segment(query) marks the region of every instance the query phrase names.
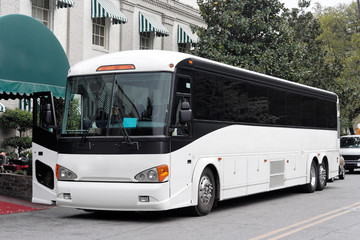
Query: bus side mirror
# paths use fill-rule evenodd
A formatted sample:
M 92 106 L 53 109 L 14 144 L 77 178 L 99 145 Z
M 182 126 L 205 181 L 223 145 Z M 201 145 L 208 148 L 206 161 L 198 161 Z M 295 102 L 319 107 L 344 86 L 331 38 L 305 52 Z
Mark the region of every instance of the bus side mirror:
M 43 103 L 40 114 L 40 126 L 41 126 L 46 129 L 47 129 L 51 132 L 54 132 L 55 130 L 56 135 L 60 130 L 60 128 L 56 126 L 54 116 L 54 112 L 53 114 L 52 108 L 50 103 Z
M 182 102 L 181 105 L 181 107 L 179 115 L 179 119 L 181 123 L 183 123 L 191 121 L 191 118 L 192 112 L 190 108 L 190 103 L 188 102 Z
M 51 106 L 50 104 L 46 104 L 45 107 L 44 116 L 45 124 L 48 125 L 54 125 L 53 122 L 52 115 Z
M 50 125 L 54 125 L 53 120 L 51 108 L 51 104 L 47 103 L 45 103 L 42 108 L 41 116 L 41 120 L 42 124 L 46 126 Z

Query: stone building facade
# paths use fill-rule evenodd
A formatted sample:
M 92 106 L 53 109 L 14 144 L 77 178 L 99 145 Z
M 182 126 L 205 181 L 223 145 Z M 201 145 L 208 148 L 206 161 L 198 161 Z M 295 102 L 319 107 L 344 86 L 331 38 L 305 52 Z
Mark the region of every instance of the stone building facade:
M 54 34 L 62 45 L 71 66 L 83 60 L 101 55 L 119 51 L 143 49 L 151 49 L 175 51 L 183 51 L 190 48 L 197 40 L 197 36 L 191 32 L 191 25 L 206 26 L 197 8 L 186 4 L 185 0 L 0 0 L 0 16 L 11 14 L 21 14 L 31 16 L 44 23 Z M 26 100 L 0 100 L 1 104 L 0 114 L 5 108 L 21 108 L 30 110 L 31 108 Z M 14 132 L 0 128 L 0 141 Z
M 175 51 L 183 50 L 187 43 L 179 43 L 178 32 L 180 28 L 188 30 L 187 33 L 193 42 L 196 42 L 196 37 L 191 32 L 190 25 L 205 26 L 198 9 L 184 3 L 180 0 L 63 0 L 0 0 L 0 16 L 11 14 L 22 14 L 31 16 L 43 22 L 53 32 L 60 42 L 64 49 L 67 55 L 71 66 L 80 61 L 96 56 L 113 52 L 145 48 Z M 169 32 L 164 35 L 151 31 L 147 33 L 141 32 L 140 16 L 142 13 L 146 16 L 152 26 L 165 28 Z M 104 7 L 104 11 L 111 15 L 101 19 L 95 16 L 92 9 L 94 5 L 99 5 Z M 120 13 L 127 20 L 114 24 L 117 18 L 116 13 Z M 102 38 L 101 42 L 93 41 L 96 36 Z M 148 44 L 148 46 L 141 46 L 141 42 Z

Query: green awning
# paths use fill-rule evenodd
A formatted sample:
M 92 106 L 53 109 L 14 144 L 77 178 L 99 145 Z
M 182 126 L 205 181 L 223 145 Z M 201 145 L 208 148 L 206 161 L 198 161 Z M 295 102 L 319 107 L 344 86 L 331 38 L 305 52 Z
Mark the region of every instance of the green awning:
M 62 8 L 73 7 L 74 5 L 74 4 L 73 0 L 57 0 L 57 8 Z
M 141 12 L 139 12 L 139 32 L 153 32 L 157 35 L 155 36 L 161 36 L 161 37 L 165 36 L 169 36 L 170 34 L 166 27 L 161 24 L 159 20 L 158 20 L 154 17 L 148 14 Z
M 30 98 L 33 92 L 50 91 L 57 97 L 64 97 L 65 91 L 67 74 L 70 67 L 67 57 L 61 45 L 53 33 L 43 24 L 37 20 L 28 16 L 15 14 L 0 17 L 0 31 L 1 35 L 0 42 L 0 99 Z
M 91 14 L 92 18 L 111 18 L 113 24 L 119 24 L 126 23 L 127 19 L 121 12 L 117 7 L 115 7 L 113 3 L 108 0 L 92 0 L 91 3 Z
M 198 36 L 194 33 L 192 31 L 190 27 L 183 25 L 178 25 L 177 38 L 178 41 L 177 42 L 181 44 L 184 43 L 197 43 L 198 41 Z

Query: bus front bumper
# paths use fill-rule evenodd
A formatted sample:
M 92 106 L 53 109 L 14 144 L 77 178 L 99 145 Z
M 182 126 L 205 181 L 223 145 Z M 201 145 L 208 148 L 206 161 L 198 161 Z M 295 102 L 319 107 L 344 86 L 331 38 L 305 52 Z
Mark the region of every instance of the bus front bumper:
M 170 208 L 169 187 L 169 183 L 134 183 L 84 182 L 59 181 L 57 185 L 57 192 L 56 205 L 63 207 L 68 207 L 81 209 L 96 210 L 140 211 L 149 211 L 166 210 Z

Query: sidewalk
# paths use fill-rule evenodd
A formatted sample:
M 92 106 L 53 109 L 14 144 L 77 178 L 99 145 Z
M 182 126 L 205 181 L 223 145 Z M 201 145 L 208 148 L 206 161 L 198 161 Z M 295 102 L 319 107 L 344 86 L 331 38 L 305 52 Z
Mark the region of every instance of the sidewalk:
M 0 215 L 3 214 L 8 214 L 22 212 L 34 211 L 46 209 L 53 207 L 54 206 L 33 203 L 29 201 L 24 200 L 10 197 L 6 196 L 0 195 Z

